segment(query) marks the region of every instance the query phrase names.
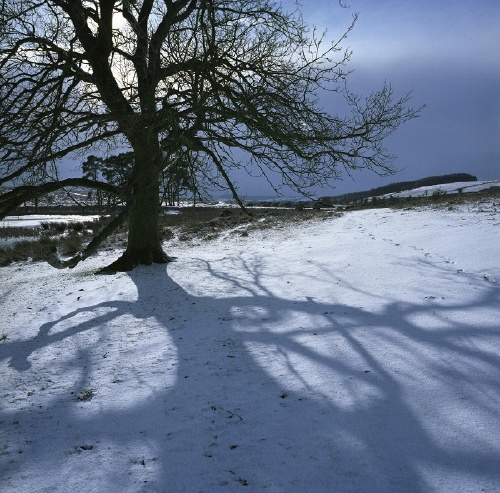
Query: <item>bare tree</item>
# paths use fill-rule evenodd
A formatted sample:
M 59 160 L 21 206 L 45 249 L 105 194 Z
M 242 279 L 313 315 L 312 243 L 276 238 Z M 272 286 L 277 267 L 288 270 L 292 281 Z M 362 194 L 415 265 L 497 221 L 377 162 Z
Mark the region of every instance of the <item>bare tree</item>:
M 391 161 L 382 141 L 402 123 L 418 115 L 418 109 L 407 107 L 408 95 L 396 100 L 389 84 L 363 99 L 349 92 L 346 82 L 350 52 L 340 48 L 356 19 L 339 40 L 331 42 L 306 25 L 299 12 L 286 13 L 277 1 L 265 0 L 12 0 L 5 3 L 1 16 L 0 63 L 0 183 L 19 183 L 27 176 L 44 171 L 44 181 L 35 186 L 23 186 L 0 198 L 0 214 L 6 214 L 22 202 L 68 184 L 50 172 L 62 157 L 79 152 L 95 152 L 98 147 L 129 149 L 134 154 L 133 167 L 125 186 L 118 187 L 95 179 L 73 179 L 70 184 L 99 189 L 119 196 L 128 203 L 121 219 L 128 218 L 128 244 L 123 256 L 109 267 L 113 270 L 130 270 L 136 265 L 171 261 L 161 248 L 158 226 L 159 182 L 166 156 L 196 153 L 206 179 L 224 184 L 241 204 L 231 177 L 232 170 L 249 164 L 277 187 L 270 177 L 279 172 L 281 183 L 302 193 L 314 185 L 325 185 L 345 171 L 363 167 L 381 173 L 391 172 Z M 347 116 L 330 115 L 320 108 L 318 98 L 327 90 L 348 104 Z M 90 253 L 89 249 L 61 265 L 74 265 Z M 243 166 L 240 161 L 241 152 L 249 157 Z M 90 243 L 94 251 L 102 236 Z

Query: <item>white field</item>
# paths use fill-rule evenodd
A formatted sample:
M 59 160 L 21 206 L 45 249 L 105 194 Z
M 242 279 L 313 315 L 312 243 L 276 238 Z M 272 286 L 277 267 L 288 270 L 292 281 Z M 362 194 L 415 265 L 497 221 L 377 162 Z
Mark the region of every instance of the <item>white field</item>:
M 458 182 L 429 186 L 421 187 L 407 191 L 384 195 L 381 197 L 413 197 L 432 196 L 436 191 L 447 194 L 470 193 L 482 191 L 494 187 L 500 187 L 500 180 L 489 180 L 487 181 L 463 182 Z
M 270 231 L 258 231 L 245 238 L 234 235 L 168 252 L 179 257 L 177 263 L 138 268 L 130 273 L 102 276 L 92 274 L 120 254 L 112 251 L 93 257 L 72 270 L 60 271 L 43 264 L 16 264 L 0 269 L 0 492 L 48 492 L 235 492 L 500 492 L 500 203 L 493 201 L 479 205 L 405 210 L 378 209 L 344 213 L 341 217 Z
M 30 215 L 8 216 L 1 220 L 0 221 L 0 228 L 5 227 L 39 227 L 43 222 L 48 223 L 65 223 L 89 221 L 98 220 L 100 216 L 98 215 L 35 215 Z

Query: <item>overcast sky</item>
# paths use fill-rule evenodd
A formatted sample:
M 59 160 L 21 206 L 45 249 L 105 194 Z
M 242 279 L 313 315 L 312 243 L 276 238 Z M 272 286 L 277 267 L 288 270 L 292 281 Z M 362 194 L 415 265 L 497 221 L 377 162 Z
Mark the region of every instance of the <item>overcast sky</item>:
M 332 38 L 337 39 L 349 25 L 354 12 L 359 14 L 357 25 L 343 45 L 353 50 L 351 66 L 354 71 L 350 78 L 351 89 L 366 94 L 381 87 L 385 80 L 391 82 L 397 96 L 413 91 L 413 106 L 427 105 L 420 117 L 402 126 L 388 141 L 389 151 L 397 155 L 396 165 L 401 171 L 393 177 L 380 177 L 370 172 L 360 172 L 335 184 L 336 190 L 317 190 L 316 196 L 329 195 L 367 189 L 396 181 L 412 180 L 431 175 L 464 172 L 475 175 L 479 180 L 500 179 L 500 0 L 343 0 L 349 9 L 341 8 L 337 0 L 301 0 L 303 14 L 307 22 L 328 30 Z M 241 196 L 271 194 L 265 183 L 239 174 L 235 177 Z M 281 0 L 286 9 L 295 9 L 295 0 Z M 338 112 L 333 99 L 324 105 L 334 113 Z
M 386 80 L 392 83 L 398 95 L 412 89 L 414 105 L 427 104 L 419 119 L 403 125 L 390 139 L 388 148 L 399 157 L 395 163 L 403 171 L 392 177 L 379 178 L 368 172 L 361 172 L 339 183 L 336 192 L 356 191 L 396 181 L 410 180 L 432 175 L 460 172 L 468 172 L 483 180 L 500 178 L 500 0 L 344 0 L 350 9 L 340 9 L 337 0 L 302 0 L 302 11 L 306 20 L 328 30 L 334 36 L 347 26 L 353 12 L 359 13 L 358 23 L 345 43 L 353 49 L 352 66 L 355 70 L 350 79 L 357 91 L 366 93 L 379 87 Z M 293 8 L 293 0 L 283 0 L 283 6 Z

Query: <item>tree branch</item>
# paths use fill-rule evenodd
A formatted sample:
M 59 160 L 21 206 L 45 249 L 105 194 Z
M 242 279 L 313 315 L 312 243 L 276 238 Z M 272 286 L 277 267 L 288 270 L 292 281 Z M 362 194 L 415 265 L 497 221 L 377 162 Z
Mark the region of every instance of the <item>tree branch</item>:
M 129 212 L 129 207 L 126 207 L 95 237 L 91 241 L 84 249 L 72 257 L 67 259 L 62 259 L 59 255 L 55 254 L 47 259 L 47 263 L 53 267 L 60 269 L 67 268 L 73 268 L 80 262 L 84 260 L 96 252 L 101 244 L 116 230 L 123 224 L 126 219 Z
M 15 189 L 0 196 L 0 219 L 2 219 L 21 205 L 26 202 L 35 199 L 66 187 L 79 187 L 97 189 L 116 195 L 121 195 L 123 191 L 118 188 L 107 183 L 83 178 L 69 178 L 61 181 L 48 182 L 40 185 L 28 185 L 16 187 Z

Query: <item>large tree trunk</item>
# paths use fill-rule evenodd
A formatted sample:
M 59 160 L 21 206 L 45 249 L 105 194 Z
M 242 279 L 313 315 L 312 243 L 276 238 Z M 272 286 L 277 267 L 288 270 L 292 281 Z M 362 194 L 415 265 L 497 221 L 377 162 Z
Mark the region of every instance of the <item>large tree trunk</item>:
M 147 146 L 143 146 L 135 150 L 135 163 L 132 175 L 132 188 L 130 202 L 130 210 L 128 220 L 128 241 L 126 250 L 120 258 L 109 266 L 103 269 L 103 272 L 128 271 L 139 265 L 150 265 L 154 263 L 165 263 L 175 260 L 164 253 L 162 248 L 158 221 L 160 208 L 159 197 L 159 168 L 156 164 L 155 151 Z

